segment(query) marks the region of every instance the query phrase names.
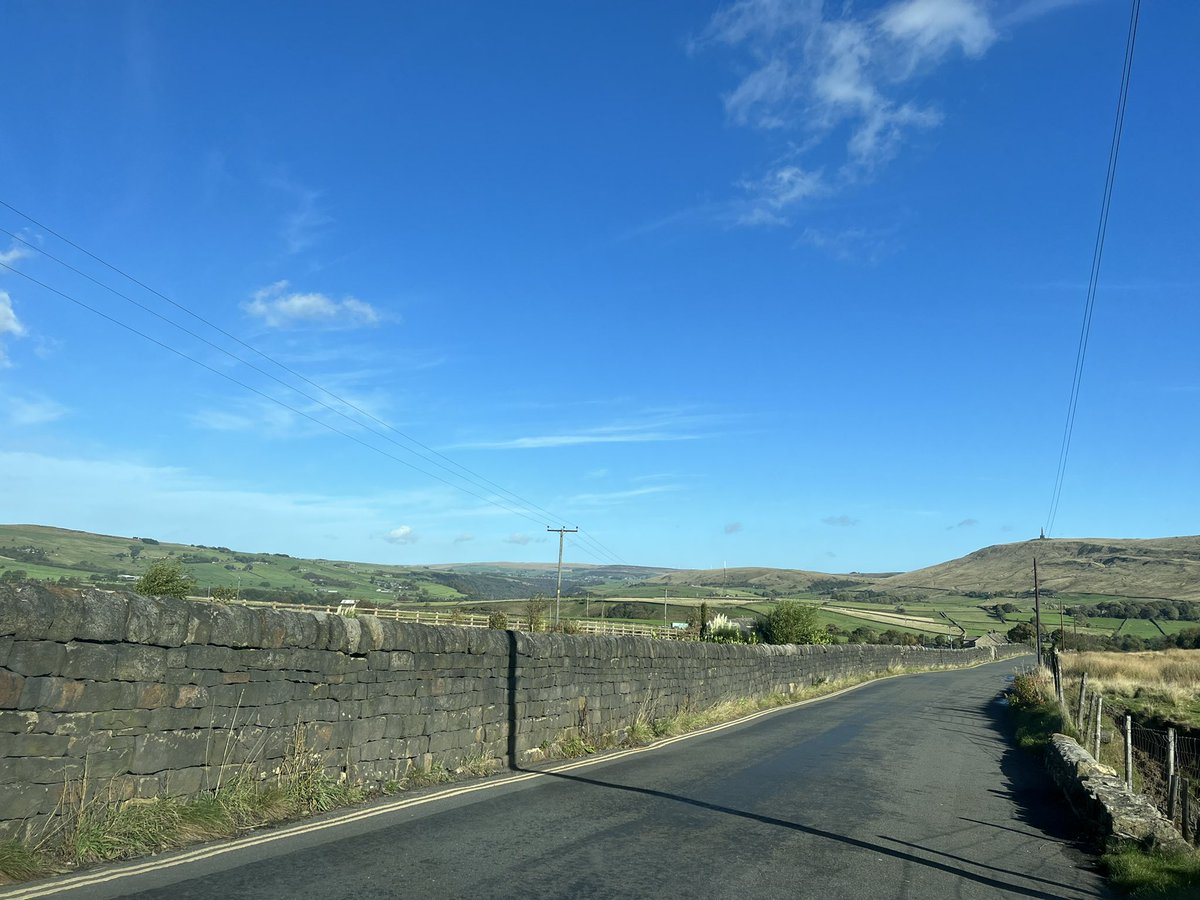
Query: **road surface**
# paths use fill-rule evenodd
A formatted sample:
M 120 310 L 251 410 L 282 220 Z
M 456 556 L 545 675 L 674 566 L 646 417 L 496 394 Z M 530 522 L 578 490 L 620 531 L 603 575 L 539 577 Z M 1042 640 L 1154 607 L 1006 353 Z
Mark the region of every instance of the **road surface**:
M 1021 659 L 971 669 L 887 679 L 827 700 L 780 711 L 651 750 L 574 763 L 547 774 L 511 773 L 417 797 L 396 798 L 350 812 L 351 820 L 333 828 L 328 820 L 251 836 L 240 849 L 205 848 L 132 864 L 133 877 L 115 868 L 74 876 L 81 885 L 54 895 L 89 899 L 123 896 L 177 900 L 208 898 L 539 898 L 581 897 L 818 898 L 822 900 L 921 900 L 925 898 L 1084 898 L 1109 896 L 1092 857 L 1074 841 L 1077 827 L 1034 758 L 1010 747 L 1002 735 L 1004 710 L 997 696 Z

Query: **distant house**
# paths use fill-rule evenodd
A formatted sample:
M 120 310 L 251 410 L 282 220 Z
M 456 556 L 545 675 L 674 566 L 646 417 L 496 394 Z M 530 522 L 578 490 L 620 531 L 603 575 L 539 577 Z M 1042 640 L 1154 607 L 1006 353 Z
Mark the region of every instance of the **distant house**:
M 991 631 L 983 635 L 975 638 L 969 638 L 964 641 L 964 647 L 969 648 L 986 648 L 1009 644 L 1009 642 L 1006 637 L 995 631 Z

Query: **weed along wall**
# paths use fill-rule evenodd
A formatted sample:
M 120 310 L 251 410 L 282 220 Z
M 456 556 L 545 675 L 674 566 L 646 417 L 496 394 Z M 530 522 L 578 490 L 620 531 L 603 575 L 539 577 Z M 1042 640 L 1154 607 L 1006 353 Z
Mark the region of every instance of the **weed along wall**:
M 0 584 L 0 838 L 35 834 L 81 786 L 113 800 L 193 795 L 240 776 L 270 781 L 286 766 L 312 765 L 372 788 L 402 777 L 409 768 L 454 767 L 471 757 L 521 764 L 540 746 L 569 734 L 620 732 L 640 718 L 666 716 L 733 697 L 763 696 L 807 686 L 819 680 L 880 672 L 897 665 L 957 665 L 994 658 L 996 650 L 943 651 L 880 646 L 781 647 L 704 644 L 634 638 L 553 635 L 418 625 L 366 616 L 354 618 L 63 589 L 41 584 Z

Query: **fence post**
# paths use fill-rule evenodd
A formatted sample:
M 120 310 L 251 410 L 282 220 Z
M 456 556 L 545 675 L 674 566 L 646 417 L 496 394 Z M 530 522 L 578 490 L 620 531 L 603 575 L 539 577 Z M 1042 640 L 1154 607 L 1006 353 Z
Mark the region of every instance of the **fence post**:
M 1193 824 L 1191 811 L 1190 792 L 1190 779 L 1185 777 L 1180 779 L 1182 795 L 1182 834 L 1184 838 L 1188 843 L 1192 843 L 1193 833 Z
M 1082 731 L 1085 731 L 1084 709 L 1085 699 L 1087 691 L 1087 674 L 1085 670 L 1081 675 L 1079 696 L 1076 719 L 1076 727 Z
M 1133 788 L 1133 769 L 1132 746 L 1132 720 L 1131 715 L 1127 713 L 1124 722 L 1124 754 L 1126 787 L 1132 794 Z
M 1168 778 L 1176 774 L 1176 732 L 1174 727 L 1168 728 L 1167 743 L 1167 772 Z
M 1053 667 L 1055 678 L 1056 699 L 1060 705 L 1064 703 L 1064 694 L 1063 675 L 1061 659 L 1057 650 L 1055 650 L 1053 661 Z
M 1094 742 L 1094 757 L 1098 762 L 1100 758 L 1101 729 L 1103 698 L 1102 694 L 1096 694 L 1096 702 L 1095 731 Z
M 1177 816 L 1177 803 L 1179 790 L 1178 775 L 1172 772 L 1168 778 L 1167 816 L 1173 825 Z

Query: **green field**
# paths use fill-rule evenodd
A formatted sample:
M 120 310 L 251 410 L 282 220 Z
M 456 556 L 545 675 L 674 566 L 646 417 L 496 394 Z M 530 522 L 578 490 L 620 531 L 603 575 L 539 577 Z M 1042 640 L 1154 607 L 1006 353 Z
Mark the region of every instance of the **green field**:
M 217 587 L 240 589 L 246 599 L 328 604 L 350 597 L 363 606 L 460 609 L 525 615 L 524 598 L 541 593 L 553 604 L 555 564 L 484 563 L 472 565 L 404 566 L 292 557 L 287 555 L 161 542 L 148 538 L 108 536 L 41 526 L 0 525 L 0 579 L 18 577 L 127 590 L 156 558 L 177 558 L 196 582 L 198 597 Z M 738 569 L 698 572 L 645 567 L 565 565 L 561 617 L 603 617 L 661 624 L 664 591 L 667 598 L 666 622 L 689 621 L 706 602 L 711 613 L 748 620 L 768 614 L 778 599 L 794 599 L 817 606 L 819 621 L 849 631 L 864 626 L 878 632 L 891 629 L 921 634 L 964 631 L 967 637 L 1008 630 L 1033 618 L 1033 600 L 1024 594 L 968 597 L 954 590 L 906 585 L 880 590 L 889 579 L 882 576 L 835 576 L 798 570 Z M 1199 626 L 1200 622 L 1093 617 L 1077 632 L 1082 635 L 1127 635 L 1149 639 Z M 1048 632 L 1059 628 L 1060 607 L 1085 607 L 1126 597 L 1092 592 L 1060 593 L 1042 598 L 1042 625 Z M 1078 629 L 1070 616 L 1064 618 L 1069 640 Z M 862 616 L 830 609 L 825 606 L 862 611 Z M 1008 604 L 1014 611 L 997 613 L 996 606 Z M 882 619 L 902 614 L 907 620 Z

